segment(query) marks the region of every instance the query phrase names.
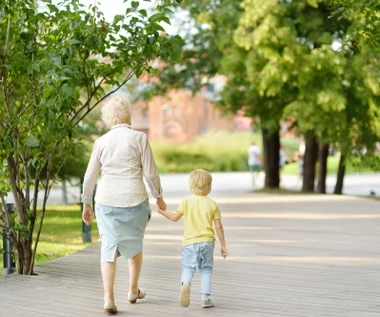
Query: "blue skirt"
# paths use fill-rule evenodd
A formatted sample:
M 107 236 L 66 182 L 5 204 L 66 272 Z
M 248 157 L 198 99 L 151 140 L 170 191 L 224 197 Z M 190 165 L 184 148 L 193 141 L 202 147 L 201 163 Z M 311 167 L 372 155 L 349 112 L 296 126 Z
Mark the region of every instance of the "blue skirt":
M 127 259 L 131 258 L 141 252 L 143 248 L 143 240 L 147 224 L 151 216 L 151 211 L 148 198 L 137 206 L 129 207 L 114 207 L 97 203 L 95 205 L 95 210 L 97 223 L 102 243 L 101 246 L 101 262 L 113 262 L 117 251 Z

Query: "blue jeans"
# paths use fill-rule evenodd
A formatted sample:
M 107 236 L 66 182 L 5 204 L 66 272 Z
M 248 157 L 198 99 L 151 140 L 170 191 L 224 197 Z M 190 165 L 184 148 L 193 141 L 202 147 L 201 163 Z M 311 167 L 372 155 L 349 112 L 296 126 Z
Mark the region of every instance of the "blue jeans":
M 187 245 L 182 247 L 182 274 L 181 281 L 182 283 L 186 282 L 191 285 L 192 279 L 197 267 L 198 267 L 201 275 L 201 294 L 211 295 L 211 282 L 213 266 L 213 261 L 214 241 L 209 241 L 207 242 L 203 242 Z

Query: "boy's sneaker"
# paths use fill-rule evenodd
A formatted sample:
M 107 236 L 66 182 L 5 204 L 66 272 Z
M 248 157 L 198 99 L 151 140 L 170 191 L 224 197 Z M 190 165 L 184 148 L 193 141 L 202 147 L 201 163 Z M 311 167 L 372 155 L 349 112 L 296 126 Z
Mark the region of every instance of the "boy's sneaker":
M 209 299 L 205 301 L 202 301 L 202 307 L 205 308 L 209 308 L 214 307 L 214 303 Z
M 190 303 L 190 284 L 185 282 L 181 287 L 180 293 L 179 302 L 182 307 L 188 307 Z

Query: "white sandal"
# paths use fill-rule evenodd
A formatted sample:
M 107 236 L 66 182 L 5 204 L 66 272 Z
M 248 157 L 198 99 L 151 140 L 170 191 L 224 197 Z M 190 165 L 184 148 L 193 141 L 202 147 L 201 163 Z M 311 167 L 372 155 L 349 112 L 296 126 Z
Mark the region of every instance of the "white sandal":
M 104 305 L 103 309 L 104 307 L 104 312 L 108 315 L 116 315 L 117 313 L 117 308 L 114 303 L 113 301 L 109 300 L 107 301 L 105 301 Z
M 131 304 L 135 304 L 137 300 L 138 299 L 142 299 L 146 296 L 146 292 L 142 289 L 138 289 L 138 291 L 136 292 L 129 292 L 128 295 L 128 299 Z

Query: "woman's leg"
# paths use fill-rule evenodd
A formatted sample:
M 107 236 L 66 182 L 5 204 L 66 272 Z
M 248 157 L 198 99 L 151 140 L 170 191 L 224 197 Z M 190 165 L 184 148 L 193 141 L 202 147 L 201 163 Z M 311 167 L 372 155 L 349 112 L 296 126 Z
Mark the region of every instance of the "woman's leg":
M 129 273 L 130 281 L 129 292 L 135 293 L 138 292 L 138 283 L 141 271 L 143 260 L 143 252 L 141 252 L 129 259 Z
M 118 250 L 116 250 L 113 262 L 107 262 L 101 263 L 101 269 L 103 281 L 104 295 L 104 300 L 106 301 L 110 301 L 114 302 L 114 286 L 116 269 L 117 251 Z

